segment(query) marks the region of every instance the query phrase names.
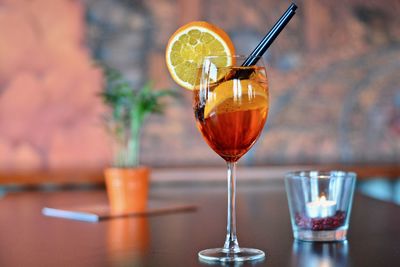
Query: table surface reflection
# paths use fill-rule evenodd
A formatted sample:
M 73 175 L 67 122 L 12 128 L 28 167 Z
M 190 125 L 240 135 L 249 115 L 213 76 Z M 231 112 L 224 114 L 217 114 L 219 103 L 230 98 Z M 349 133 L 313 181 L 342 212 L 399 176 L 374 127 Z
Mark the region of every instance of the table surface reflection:
M 89 223 L 41 216 L 41 209 L 45 206 L 60 206 L 89 205 L 107 201 L 104 190 L 42 192 L 27 192 L 11 193 L 0 199 L 0 224 L 2 231 L 0 238 L 0 266 L 163 266 L 214 266 L 198 261 L 197 252 L 205 248 L 222 246 L 225 237 L 226 211 L 226 187 L 222 184 L 193 184 L 152 186 L 151 197 L 171 201 L 178 201 L 197 205 L 197 210 L 189 212 L 181 212 L 145 217 L 133 217 L 108 220 L 97 223 Z M 400 207 L 393 204 L 380 201 L 356 194 L 352 213 L 348 242 L 334 243 L 315 243 L 293 241 L 283 181 L 270 181 L 265 182 L 239 183 L 237 199 L 237 223 L 239 244 L 244 247 L 254 247 L 264 250 L 268 256 L 261 262 L 231 264 L 221 266 L 305 266 L 309 267 L 354 266 L 400 266 Z

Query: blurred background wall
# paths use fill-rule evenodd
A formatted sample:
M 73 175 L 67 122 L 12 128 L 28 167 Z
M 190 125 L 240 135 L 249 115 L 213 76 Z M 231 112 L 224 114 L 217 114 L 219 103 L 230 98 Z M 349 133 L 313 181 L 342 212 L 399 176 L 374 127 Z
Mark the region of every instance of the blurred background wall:
M 0 0 L 0 169 L 27 169 L 94 168 L 110 164 L 110 144 L 101 122 L 101 114 L 106 110 L 97 96 L 102 86 L 102 74 L 93 64 L 98 59 L 122 71 L 137 88 L 149 80 L 154 81 L 156 88 L 177 88 L 169 76 L 164 61 L 164 50 L 169 37 L 180 25 L 193 20 L 206 20 L 223 28 L 231 37 L 239 53 L 248 54 L 288 6 L 290 2 L 279 0 L 218 0 L 73 0 Z M 400 2 L 396 0 L 306 0 L 297 2 L 299 11 L 265 56 L 270 79 L 271 105 L 269 120 L 258 143 L 242 160 L 242 164 L 255 165 L 303 163 L 400 163 Z M 205 143 L 196 129 L 191 107 L 191 93 L 178 88 L 183 97 L 177 100 L 169 100 L 165 116 L 152 116 L 143 131 L 141 162 L 153 166 L 177 166 L 222 165 L 222 161 Z

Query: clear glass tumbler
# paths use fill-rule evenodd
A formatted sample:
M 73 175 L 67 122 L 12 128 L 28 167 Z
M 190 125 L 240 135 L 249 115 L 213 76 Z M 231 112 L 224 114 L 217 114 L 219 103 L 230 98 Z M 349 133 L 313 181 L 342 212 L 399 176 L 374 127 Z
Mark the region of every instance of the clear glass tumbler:
M 285 178 L 285 184 L 289 207 L 294 238 L 299 240 L 308 241 L 341 241 L 346 240 L 356 178 L 356 174 L 351 172 L 335 171 L 329 171 L 325 172 L 319 171 L 300 171 L 288 173 Z

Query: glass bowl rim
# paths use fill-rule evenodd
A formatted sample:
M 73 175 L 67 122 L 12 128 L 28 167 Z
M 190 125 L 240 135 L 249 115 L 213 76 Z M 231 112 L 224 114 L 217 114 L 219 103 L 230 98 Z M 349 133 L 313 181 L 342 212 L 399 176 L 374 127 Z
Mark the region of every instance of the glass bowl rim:
M 355 172 L 339 170 L 332 170 L 328 171 L 324 170 L 300 170 L 298 171 L 291 171 L 286 173 L 285 176 L 286 179 L 338 179 L 336 178 L 345 179 L 356 179 L 357 175 Z
M 204 59 L 209 58 L 213 58 L 224 57 L 229 58 L 227 57 L 234 58 L 259 58 L 259 59 L 263 57 L 261 56 L 248 56 L 241 54 L 226 55 L 222 54 L 220 55 L 216 54 L 214 55 L 208 55 L 203 57 L 203 62 L 204 60 Z

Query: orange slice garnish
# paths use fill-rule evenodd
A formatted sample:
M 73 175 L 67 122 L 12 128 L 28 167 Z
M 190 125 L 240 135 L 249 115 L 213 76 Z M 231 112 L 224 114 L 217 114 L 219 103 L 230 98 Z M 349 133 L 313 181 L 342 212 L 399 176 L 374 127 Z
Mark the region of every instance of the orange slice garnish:
M 251 110 L 261 108 L 267 108 L 269 99 L 267 83 L 263 83 L 253 80 L 245 80 L 233 79 L 220 84 L 212 91 L 208 92 L 207 100 L 204 111 L 204 119 L 215 113 L 234 112 L 232 111 Z
M 207 22 L 197 21 L 186 24 L 179 28 L 169 39 L 166 49 L 166 63 L 171 76 L 176 83 L 185 88 L 191 90 L 195 89 L 198 84 L 197 74 L 205 56 L 211 56 L 215 55 L 228 57 L 217 58 L 212 62 L 218 67 L 232 66 L 232 58 L 228 56 L 234 55 L 234 47 L 232 42 L 228 35 L 221 29 Z

